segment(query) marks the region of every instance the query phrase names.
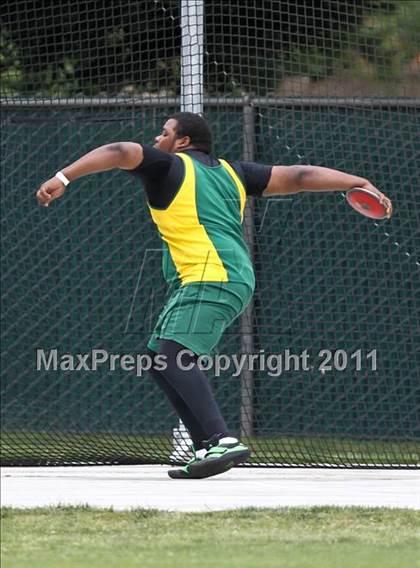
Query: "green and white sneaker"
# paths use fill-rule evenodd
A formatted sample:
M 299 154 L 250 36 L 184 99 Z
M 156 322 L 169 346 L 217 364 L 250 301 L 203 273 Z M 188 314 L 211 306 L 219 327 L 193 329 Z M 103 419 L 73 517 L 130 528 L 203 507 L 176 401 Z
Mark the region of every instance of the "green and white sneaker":
M 213 476 L 225 472 L 247 459 L 251 455 L 248 447 L 241 443 L 236 438 L 226 437 L 220 439 L 216 445 L 210 445 L 209 450 L 200 450 L 196 451 L 193 458 L 182 468 L 169 470 L 168 475 L 173 479 L 201 479 Z

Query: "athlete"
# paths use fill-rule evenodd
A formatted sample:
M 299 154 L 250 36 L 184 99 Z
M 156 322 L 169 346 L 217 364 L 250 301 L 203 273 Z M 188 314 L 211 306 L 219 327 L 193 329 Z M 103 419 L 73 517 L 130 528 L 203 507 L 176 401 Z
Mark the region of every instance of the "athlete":
M 163 271 L 172 293 L 159 317 L 148 345 L 149 353 L 153 360 L 165 361 L 165 368 L 157 364 L 152 366 L 151 375 L 166 395 L 189 432 L 193 443 L 193 457 L 183 468 L 169 470 L 169 476 L 177 479 L 210 477 L 225 471 L 250 457 L 249 449 L 230 432 L 215 400 L 208 380 L 197 364 L 197 356 L 211 353 L 225 330 L 246 308 L 254 292 L 255 282 L 254 272 L 242 231 L 243 214 L 247 195 L 267 197 L 293 194 L 304 191 L 345 191 L 355 187 L 367 188 L 378 194 L 390 217 L 392 212 L 391 201 L 366 179 L 328 168 L 305 165 L 284 166 L 218 159 L 213 156 L 211 131 L 206 121 L 199 114 L 177 113 L 167 120 L 153 147 L 133 142 L 112 143 L 93 150 L 59 172 L 41 185 L 37 193 L 38 204 L 46 207 L 63 195 L 68 184 L 88 174 L 119 168 L 138 178 L 146 192 L 149 210 L 163 242 Z

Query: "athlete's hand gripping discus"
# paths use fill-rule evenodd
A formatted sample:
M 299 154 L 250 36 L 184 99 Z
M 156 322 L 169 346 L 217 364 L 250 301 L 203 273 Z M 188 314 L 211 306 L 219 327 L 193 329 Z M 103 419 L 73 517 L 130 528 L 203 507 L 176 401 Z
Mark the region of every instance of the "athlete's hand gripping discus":
M 360 188 L 356 187 L 347 191 L 346 196 L 347 201 L 356 211 L 365 216 L 374 219 L 381 219 L 390 218 L 392 214 L 392 203 L 387 197 L 380 192 L 372 189 Z

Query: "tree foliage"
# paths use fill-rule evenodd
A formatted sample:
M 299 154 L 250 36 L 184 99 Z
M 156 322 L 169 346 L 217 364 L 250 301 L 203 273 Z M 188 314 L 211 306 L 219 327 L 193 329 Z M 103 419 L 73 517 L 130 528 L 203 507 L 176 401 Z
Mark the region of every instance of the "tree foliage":
M 60 0 L 5 0 L 1 7 L 0 64 L 3 94 L 12 94 L 52 96 L 107 95 L 154 93 L 178 94 L 179 86 L 181 37 L 179 0 Z M 420 0 L 230 0 L 205 0 L 205 80 L 207 94 L 252 92 L 261 95 L 275 91 L 284 76 L 303 75 L 314 81 L 328 77 L 354 65 L 355 58 L 362 57 L 372 65 L 380 77 L 394 76 L 410 58 L 415 58 L 418 49 Z

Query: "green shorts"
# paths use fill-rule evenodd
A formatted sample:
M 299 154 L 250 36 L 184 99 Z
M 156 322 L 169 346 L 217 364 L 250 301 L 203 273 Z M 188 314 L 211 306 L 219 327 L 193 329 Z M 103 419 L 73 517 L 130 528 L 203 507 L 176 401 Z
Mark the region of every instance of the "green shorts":
M 154 351 L 159 353 L 159 339 L 170 339 L 176 341 L 191 350 L 197 355 L 210 354 L 218 343 L 223 333 L 244 310 L 250 301 L 253 293 L 253 288 L 245 283 L 203 282 L 205 283 L 192 283 L 178 288 L 174 291 L 160 314 L 152 335 L 147 346 Z

